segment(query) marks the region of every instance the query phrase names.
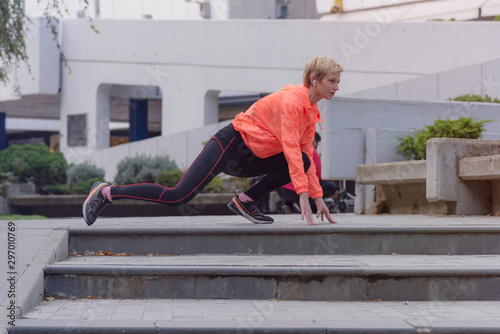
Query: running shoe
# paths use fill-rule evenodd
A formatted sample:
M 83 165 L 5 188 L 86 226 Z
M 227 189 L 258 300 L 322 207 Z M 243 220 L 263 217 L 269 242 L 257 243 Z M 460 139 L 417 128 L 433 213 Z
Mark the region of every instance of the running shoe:
M 90 192 L 82 207 L 83 215 L 85 221 L 89 226 L 93 224 L 99 215 L 99 214 L 105 206 L 111 203 L 102 192 L 102 189 L 110 184 L 99 182 L 95 182 L 91 188 Z
M 273 218 L 264 215 L 255 203 L 254 201 L 250 201 L 244 202 L 240 201 L 239 197 L 237 194 L 232 200 L 232 201 L 227 204 L 228 208 L 235 213 L 242 216 L 247 219 L 256 224 L 270 224 L 274 222 Z

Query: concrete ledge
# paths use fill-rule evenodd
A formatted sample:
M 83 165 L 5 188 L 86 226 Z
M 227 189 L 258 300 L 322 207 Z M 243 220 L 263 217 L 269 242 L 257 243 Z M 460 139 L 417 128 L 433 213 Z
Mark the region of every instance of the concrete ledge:
M 249 317 L 233 320 L 141 320 L 134 321 L 128 320 L 70 320 L 38 320 L 20 319 L 17 326 L 11 328 L 11 334 L 26 333 L 48 334 L 53 333 L 82 334 L 110 334 L 119 333 L 132 334 L 147 333 L 164 334 L 168 333 L 179 334 L 192 333 L 215 334 L 225 333 L 230 334 L 253 333 L 259 334 L 264 333 L 322 333 L 363 333 L 367 334 L 398 333 L 402 334 L 411 333 L 417 333 L 416 328 L 403 320 L 396 319 L 374 320 L 275 320 L 261 319 L 261 317 L 253 317 Z M 468 331 L 459 331 L 464 334 Z
M 452 333 L 496 333 L 494 334 L 500 333 L 500 320 L 496 319 L 488 320 L 443 320 L 428 318 L 430 319 L 410 319 L 406 320 L 407 323 L 414 326 L 418 333 L 441 333 L 445 334 Z
M 229 193 L 209 194 L 203 193 L 197 195 L 194 199 L 187 204 L 179 207 L 174 207 L 163 205 L 159 203 L 127 199 L 116 201 L 111 205 L 107 206 L 102 212 L 100 216 L 126 217 L 133 216 L 168 216 L 191 215 L 210 215 L 233 214 L 226 206 L 234 195 Z M 74 217 L 81 216 L 81 207 L 86 198 L 86 195 L 25 195 L 23 196 L 15 196 L 8 199 L 9 208 L 13 213 L 28 214 L 40 214 L 49 217 Z M 53 209 L 57 206 L 57 210 Z
M 39 334 L 62 333 L 69 334 L 106 334 L 104 333 L 115 334 L 121 333 L 128 334 L 157 334 L 158 330 L 155 324 L 156 320 L 117 320 L 113 321 L 105 320 L 78 320 L 74 319 L 60 320 L 42 320 L 18 319 L 15 327 L 9 327 L 10 334 L 26 334 L 30 333 Z
M 387 185 L 396 184 L 404 184 L 425 183 L 426 179 L 426 161 L 405 161 L 401 162 L 382 163 L 363 165 L 358 165 L 356 168 L 356 183 L 365 185 L 372 184 L 389 184 Z
M 464 181 L 459 178 L 459 163 L 461 159 L 485 156 L 496 155 L 500 154 L 500 140 L 455 139 L 451 138 L 433 138 L 428 140 L 427 145 L 427 166 L 426 197 L 429 202 L 437 202 L 442 201 L 455 203 L 455 209 L 449 213 L 460 215 L 482 215 L 492 213 L 491 198 L 491 184 L 487 182 L 475 181 Z
M 311 320 L 288 320 L 284 321 L 276 320 L 260 320 L 256 321 L 251 318 L 245 318 L 238 321 L 233 320 L 217 321 L 213 322 L 197 320 L 199 321 L 158 321 L 159 333 L 211 333 L 216 334 L 225 333 L 230 334 L 253 333 L 324 333 L 364 333 L 368 334 L 375 333 L 416 333 L 415 328 L 403 320 L 385 319 L 387 320 L 319 320 L 315 321 Z
M 427 141 L 426 153 L 427 161 L 415 161 L 360 165 L 356 167 L 356 180 L 358 185 L 377 185 L 375 196 L 357 202 L 358 207 L 355 212 L 406 214 L 438 214 L 475 215 L 496 214 L 500 213 L 500 181 L 500 140 L 487 140 L 444 138 L 432 138 Z M 365 206 L 373 201 L 370 210 Z
M 417 257 L 413 255 L 387 256 L 307 256 L 270 256 L 238 255 L 222 257 L 218 255 L 206 255 L 202 257 L 183 256 L 174 257 L 78 257 L 48 266 L 45 271 L 45 287 L 48 294 L 64 298 L 85 298 L 89 296 L 120 299 L 175 298 L 202 299 L 206 298 L 229 299 L 254 299 L 368 301 L 380 299 L 388 301 L 415 300 L 500 300 L 500 268 L 498 255 L 480 256 L 425 256 Z
M 397 333 L 403 334 L 424 333 L 469 333 L 473 334 L 494 333 L 500 333 L 500 320 L 441 320 L 429 317 L 428 319 L 409 319 L 405 320 L 395 319 L 373 320 L 289 320 L 270 320 L 251 314 L 236 320 L 118 320 L 61 320 L 21 319 L 17 320 L 18 326 L 10 328 L 10 334 L 31 333 L 44 334 L 55 333 L 78 334 L 106 334 L 123 333 L 127 334 L 170 333 L 176 334 L 193 333 L 216 334 L 225 333 L 229 334 L 254 333 L 356 333 L 374 334 Z
M 172 227 L 150 228 L 139 227 L 119 228 L 69 228 L 70 237 L 77 235 L 87 235 L 91 236 L 104 235 L 134 235 L 185 234 L 189 235 L 210 234 L 239 234 L 243 235 L 254 234 L 297 234 L 301 235 L 322 234 L 405 234 L 432 234 L 436 233 L 440 234 L 447 233 L 469 234 L 488 233 L 500 233 L 500 226 L 396 226 L 339 226 L 335 225 L 317 226 L 313 228 L 307 227 L 290 226 L 286 227 L 282 226 L 245 225 L 240 227 L 187 227 Z
M 17 312 L 16 316 L 18 317 L 29 311 L 32 307 L 39 303 L 42 299 L 44 294 L 44 278 L 43 271 L 45 266 L 52 262 L 60 260 L 68 256 L 68 234 L 67 230 L 54 230 L 50 235 L 31 262 L 16 284 L 17 297 L 16 302 Z
M 70 235 L 69 250 L 84 254 L 87 250 L 95 252 L 102 251 L 140 255 L 152 254 L 161 255 L 210 254 L 299 254 L 319 255 L 340 254 L 451 254 L 455 255 L 470 254 L 500 254 L 500 244 L 498 240 L 500 233 L 500 226 L 432 226 L 423 227 L 401 226 L 397 227 L 385 226 L 337 226 L 333 225 L 317 226 L 313 229 L 308 227 L 258 226 L 243 225 L 239 227 L 202 227 L 194 226 L 182 228 L 123 228 L 119 229 L 103 228 L 74 228 L 69 230 Z
M 18 196 L 9 197 L 8 201 L 9 205 L 22 206 L 30 206 L 43 205 L 50 206 L 73 205 L 82 205 L 88 195 L 20 195 Z M 233 198 L 234 194 L 228 193 L 222 193 L 212 194 L 200 193 L 190 203 L 197 205 L 206 205 L 223 203 L 226 204 Z M 142 205 L 158 205 L 158 203 L 125 199 L 123 200 L 116 201 L 112 204 L 115 206 L 121 206 L 119 205 L 127 206 L 132 204 L 137 206 L 139 202 Z
M 458 176 L 463 180 L 500 180 L 500 155 L 491 155 L 493 156 L 474 157 L 468 158 L 464 158 L 460 159 L 459 163 Z
M 450 277 L 454 276 L 473 277 L 500 277 L 500 268 L 479 267 L 475 268 L 457 266 L 453 268 L 430 267 L 426 268 L 413 267 L 395 268 L 391 266 L 383 267 L 365 268 L 354 266 L 325 266 L 321 267 L 301 266 L 282 266 L 278 267 L 268 266 L 198 266 L 138 266 L 128 265 L 124 266 L 114 265 L 89 265 L 85 266 L 73 265 L 49 265 L 45 270 L 45 275 L 89 275 L 94 276 L 119 275 L 142 276 L 211 276 L 215 275 L 236 276 L 287 276 L 298 277 L 321 276 L 353 276 L 368 277 L 377 276 L 377 278 L 404 277 L 414 276 L 423 277 Z

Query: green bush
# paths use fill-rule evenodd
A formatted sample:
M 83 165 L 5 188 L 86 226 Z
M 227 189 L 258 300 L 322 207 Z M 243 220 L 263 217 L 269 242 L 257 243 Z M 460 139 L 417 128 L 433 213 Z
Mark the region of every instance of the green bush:
M 228 177 L 223 179 L 225 192 L 230 193 L 239 193 L 243 192 L 247 190 L 251 187 L 253 178 L 244 178 L 232 177 Z
M 179 181 L 182 177 L 183 176 L 183 172 L 181 170 L 177 169 L 171 169 L 173 170 L 164 171 L 160 171 L 157 175 L 156 179 L 156 183 L 169 187 L 173 187 L 176 186 Z
M 62 153 L 58 152 L 51 152 L 50 148 L 44 142 L 37 145 L 13 145 L 6 149 L 0 152 L 0 173 L 11 173 L 10 182 L 24 182 L 33 181 L 38 191 L 43 187 L 58 184 L 65 184 L 67 180 L 67 171 L 68 165 Z
M 496 15 L 493 19 L 493 21 L 500 21 L 500 15 Z
M 53 184 L 51 185 L 46 185 L 41 187 L 39 191 L 40 193 L 45 194 L 61 195 L 68 194 L 69 192 L 69 188 L 67 184 Z
M 490 96 L 486 95 L 483 97 L 482 95 L 474 94 L 473 95 L 469 94 L 464 94 L 466 95 L 461 95 L 456 97 L 451 100 L 455 101 L 476 102 L 498 103 L 500 103 L 500 100 L 497 98 L 491 98 Z
M 216 177 L 212 179 L 212 181 L 200 192 L 205 193 L 221 193 L 225 192 L 223 181 L 220 177 L 221 176 L 216 176 Z
M 178 169 L 176 163 L 167 157 L 157 157 L 153 158 L 145 155 L 137 155 L 139 156 L 125 158 L 118 163 L 118 171 L 115 180 L 116 184 L 152 183 L 156 182 L 156 176 L 160 171 L 165 170 Z
M 105 173 L 104 169 L 98 167 L 88 162 L 82 162 L 84 163 L 77 164 L 70 166 L 67 172 L 68 185 L 70 189 L 71 189 L 81 181 L 86 181 L 90 179 L 97 179 L 94 181 L 103 181 L 104 179 Z
M 103 178 L 95 177 L 91 177 L 91 178 L 83 180 L 79 180 L 69 188 L 69 192 L 72 194 L 88 194 L 93 184 L 98 181 L 103 181 Z
M 156 183 L 169 187 L 175 187 L 182 177 L 184 173 L 178 169 L 174 169 L 176 170 L 161 171 L 157 174 Z M 224 184 L 220 176 L 216 176 L 200 193 L 220 193 L 225 192 Z
M 475 121 L 469 117 L 465 118 L 463 117 L 455 120 L 447 119 L 439 119 L 435 121 L 434 125 L 427 125 L 422 129 L 416 132 L 415 136 L 409 135 L 405 137 L 399 137 L 397 138 L 400 143 L 398 149 L 398 153 L 401 153 L 410 160 L 418 160 L 426 158 L 426 143 L 429 138 L 451 138 L 474 139 L 479 138 L 484 130 L 484 124 L 492 121 L 491 120 Z

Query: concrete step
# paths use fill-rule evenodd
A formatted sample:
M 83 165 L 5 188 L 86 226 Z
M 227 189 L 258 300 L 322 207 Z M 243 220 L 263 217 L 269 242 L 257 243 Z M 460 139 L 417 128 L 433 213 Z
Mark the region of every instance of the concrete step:
M 107 298 L 196 298 L 311 300 L 326 301 L 331 300 L 342 301 L 407 300 L 433 301 L 464 300 L 500 300 L 500 255 L 473 255 L 451 256 L 427 255 L 368 255 L 364 256 L 330 255 L 301 256 L 297 255 L 187 255 L 183 256 L 131 256 L 127 257 L 107 256 L 85 256 L 73 257 L 47 266 L 45 270 L 45 292 L 51 295 L 66 298 L 84 298 L 88 296 Z
M 482 301 L 440 302 L 329 302 L 307 301 L 257 300 L 235 300 L 213 299 L 197 300 L 175 299 L 109 300 L 90 299 L 76 300 L 56 300 L 43 302 L 26 314 L 23 319 L 18 319 L 15 327 L 10 327 L 10 333 L 186 333 L 371 333 L 500 333 L 500 302 Z
M 392 226 L 359 226 L 321 225 L 316 227 L 289 225 L 264 226 L 249 224 L 243 224 L 236 226 L 219 226 L 182 225 L 163 227 L 153 227 L 123 228 L 117 227 L 87 228 L 70 228 L 69 249 L 82 254 L 87 250 L 92 252 L 103 251 L 138 255 L 157 254 L 177 255 L 206 253 L 217 254 L 300 254 L 313 255 L 336 254 L 429 254 L 450 254 L 454 255 L 477 254 L 500 254 L 500 226 L 418 226 L 409 226 L 404 224 Z

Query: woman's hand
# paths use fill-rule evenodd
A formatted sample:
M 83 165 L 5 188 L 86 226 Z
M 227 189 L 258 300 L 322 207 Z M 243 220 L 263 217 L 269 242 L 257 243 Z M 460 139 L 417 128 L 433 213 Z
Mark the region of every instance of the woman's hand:
M 301 209 L 301 217 L 303 221 L 304 217 L 306 218 L 308 225 L 316 225 L 313 219 L 312 212 L 312 210 L 309 203 L 309 200 L 307 192 L 304 192 L 299 194 L 299 201 Z
M 317 217 L 318 219 L 321 214 L 321 221 L 324 221 L 324 215 L 325 215 L 328 221 L 335 224 L 336 222 L 331 216 L 329 210 L 324 201 L 322 197 L 320 197 L 315 199 L 315 203 L 317 208 Z

